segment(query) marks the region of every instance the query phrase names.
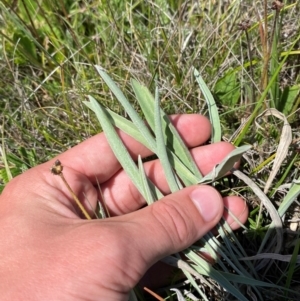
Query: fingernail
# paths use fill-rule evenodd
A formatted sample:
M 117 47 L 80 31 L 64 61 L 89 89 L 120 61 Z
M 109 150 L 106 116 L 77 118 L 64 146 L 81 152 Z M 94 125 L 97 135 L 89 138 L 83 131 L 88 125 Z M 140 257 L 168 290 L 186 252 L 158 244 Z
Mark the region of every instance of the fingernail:
M 190 197 L 201 214 L 204 221 L 207 222 L 213 221 L 216 217 L 220 215 L 221 216 L 220 212 L 221 208 L 221 197 L 218 192 L 214 189 L 208 186 L 200 186 L 191 192 Z

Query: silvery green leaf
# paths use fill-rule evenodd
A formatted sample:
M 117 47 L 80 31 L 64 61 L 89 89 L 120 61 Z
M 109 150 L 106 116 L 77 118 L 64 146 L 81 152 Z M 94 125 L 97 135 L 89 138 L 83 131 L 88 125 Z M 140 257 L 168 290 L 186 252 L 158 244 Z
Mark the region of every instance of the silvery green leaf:
M 282 248 L 283 242 L 283 230 L 282 221 L 277 210 L 276 209 L 272 201 L 267 197 L 256 183 L 246 175 L 237 169 L 233 169 L 232 173 L 250 187 L 255 194 L 267 210 L 272 220 L 272 222 L 267 231 L 262 241 L 258 250 L 258 254 L 262 252 L 263 248 L 269 240 L 270 237 L 275 238 L 271 240 L 275 245 L 273 251 L 275 253 L 279 253 Z M 259 265 L 256 265 L 256 269 L 257 271 L 262 268 L 268 263 L 267 260 L 263 260 Z M 274 237 L 274 229 L 276 232 L 276 236 Z M 270 247 L 270 244 L 267 246 Z
M 154 153 L 155 150 L 153 150 L 141 134 L 137 128 L 132 122 L 121 116 L 108 109 L 106 111 L 110 116 L 114 125 L 115 126 L 141 143 L 149 149 Z M 183 163 L 173 152 L 167 149 L 168 154 L 168 158 L 172 158 L 172 165 L 179 175 L 187 187 L 188 186 L 197 183 L 201 177 L 196 177 Z M 91 106 L 89 102 L 84 103 L 92 110 Z
M 156 152 L 156 147 L 154 138 L 149 129 L 142 118 L 141 118 L 120 89 L 110 77 L 104 70 L 102 67 L 95 65 L 96 70 L 105 82 L 116 97 L 120 103 L 124 108 L 127 114 L 128 114 L 132 121 L 139 130 L 142 135 L 147 142 L 147 143 L 154 152 Z
M 235 163 L 239 161 L 243 154 L 253 147 L 249 145 L 245 145 L 235 149 L 224 158 L 222 162 L 215 166 L 211 172 L 201 179 L 198 183 L 205 184 L 213 182 L 218 179 L 222 177 L 233 168 Z
M 173 192 L 177 191 L 182 188 L 182 187 L 174 171 L 171 166 L 167 153 L 164 136 L 163 133 L 162 122 L 162 118 L 160 113 L 160 109 L 159 94 L 158 87 L 156 87 L 155 96 L 154 114 L 155 126 L 155 130 L 157 155 L 163 168 L 168 184 L 170 188 L 171 192 Z
M 138 166 L 140 173 L 141 181 L 143 185 L 144 191 L 144 196 L 147 203 L 149 205 L 153 203 L 154 203 L 155 199 L 153 196 L 149 183 L 149 181 L 146 175 L 141 157 L 139 155 L 138 157 Z M 163 197 L 162 195 L 161 197 Z
M 182 179 L 180 172 L 177 171 L 177 166 L 180 165 L 179 162 L 180 160 L 187 170 L 190 170 L 191 175 L 192 173 L 194 177 L 201 180 L 202 176 L 188 149 L 182 140 L 182 139 L 176 129 L 170 121 L 168 117 L 160 107 L 160 112 L 162 119 L 162 126 L 164 135 L 167 142 L 167 149 L 169 158 L 171 162 L 174 162 L 174 166 L 180 178 L 185 182 L 185 172 Z M 153 109 L 155 100 L 153 96 L 150 92 L 148 88 L 142 85 L 138 82 L 132 78 L 131 82 L 134 92 L 141 108 L 145 116 L 147 122 L 153 131 L 155 131 L 154 111 Z M 195 184 L 197 182 L 187 180 L 186 186 L 187 185 Z
M 208 275 L 216 281 L 225 289 L 233 295 L 239 300 L 244 301 L 249 301 L 236 287 L 229 282 L 227 278 L 223 276 L 220 272 L 215 269 L 206 261 L 190 249 L 184 252 L 184 254 L 191 260 L 195 263 L 194 268 L 202 274 L 204 275 Z
M 110 120 L 107 113 L 105 108 L 100 105 L 92 96 L 88 96 L 90 103 L 90 107 L 95 113 L 102 127 L 107 140 L 111 147 L 116 157 L 130 178 L 142 195 L 143 193 L 142 185 L 141 183 L 138 169 L 135 163 L 132 159 L 128 151 L 119 137 Z
M 221 141 L 222 136 L 221 131 L 221 125 L 219 116 L 218 109 L 213 96 L 200 74 L 195 68 L 194 71 L 194 75 L 207 104 L 209 113 L 209 117 L 212 125 L 212 132 L 211 141 L 213 142 L 217 142 Z
M 107 112 L 110 116 L 116 127 L 120 129 L 125 133 L 129 135 L 153 152 L 155 152 L 155 149 L 151 149 L 151 147 L 140 132 L 136 125 L 131 121 L 119 115 L 111 110 L 107 108 Z
M 131 180 L 136 187 L 146 200 L 144 185 L 140 176 L 140 172 L 137 167 L 135 163 L 131 157 L 128 151 L 119 137 L 114 128 L 113 121 L 110 117 L 110 115 L 106 108 L 102 107 L 92 96 L 88 96 L 90 102 L 84 102 L 90 109 L 94 111 L 102 127 L 108 141 L 116 157 L 120 163 L 124 170 L 128 175 Z M 153 195 L 157 200 L 163 197 L 163 195 L 155 185 L 149 180 L 148 180 L 151 191 Z

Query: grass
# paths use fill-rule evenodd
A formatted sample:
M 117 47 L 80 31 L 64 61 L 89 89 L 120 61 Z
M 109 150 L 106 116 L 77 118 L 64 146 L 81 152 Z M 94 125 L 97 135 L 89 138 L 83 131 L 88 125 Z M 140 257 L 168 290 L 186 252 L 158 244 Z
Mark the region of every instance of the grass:
M 276 212 L 271 213 L 250 186 L 232 175 L 219 181 L 215 184 L 223 194 L 240 194 L 247 199 L 251 211 L 246 229 L 225 235 L 220 225 L 220 241 L 207 236 L 208 248 L 215 244 L 223 255 L 224 262 L 220 261 L 213 266 L 213 272 L 202 262 L 198 262 L 198 270 L 219 293 L 214 297 L 207 286 L 197 284 L 209 300 L 234 300 L 233 296 L 221 286 L 222 280 L 218 271 L 228 271 L 227 278 L 249 300 L 247 288 L 260 300 L 267 300 L 271 296 L 277 300 L 298 300 L 296 293 L 299 276 L 299 265 L 297 257 L 299 247 L 298 202 L 299 185 L 288 186 L 299 177 L 299 106 L 300 102 L 299 59 L 299 1 L 285 1 L 283 8 L 278 0 L 274 2 L 263 0 L 254 5 L 252 1 L 174 1 L 170 0 L 144 1 L 52 1 L 18 0 L 11 2 L 0 0 L 1 49 L 0 54 L 1 79 L 0 84 L 1 134 L 1 151 L 2 157 L 0 175 L 2 189 L 10 178 L 37 164 L 45 161 L 102 130 L 95 116 L 83 103 L 90 94 L 103 105 L 121 116 L 128 115 L 92 66 L 96 64 L 102 66 L 122 90 L 139 115 L 143 116 L 130 82 L 132 78 L 145 85 L 154 96 L 156 76 L 158 80 L 161 107 L 167 113 L 195 113 L 209 114 L 206 102 L 195 78 L 193 67 L 197 69 L 216 100 L 223 140 L 231 141 L 237 146 L 249 143 L 254 146 L 245 158 L 242 170 L 262 191 L 274 167 L 274 159 L 280 154 L 277 150 L 280 145 L 285 146 L 286 152 L 283 158 L 279 159 L 270 187 L 265 193 Z M 231 265 L 237 247 L 249 256 L 259 253 L 274 253 L 275 242 L 267 238 L 272 227 L 272 214 L 284 219 L 280 231 L 284 240 L 278 251 L 280 255 L 293 255 L 290 262 L 274 260 L 261 270 L 255 271 L 262 261 L 242 262 L 239 272 L 248 277 L 243 285 L 234 276 L 238 268 Z M 291 291 L 268 288 L 257 285 L 257 280 L 274 285 L 278 285 Z M 260 115 L 268 107 L 280 112 L 275 116 Z M 282 140 L 289 134 L 281 131 L 289 126 L 292 137 L 292 142 Z M 197 261 L 192 253 L 186 253 L 190 260 Z

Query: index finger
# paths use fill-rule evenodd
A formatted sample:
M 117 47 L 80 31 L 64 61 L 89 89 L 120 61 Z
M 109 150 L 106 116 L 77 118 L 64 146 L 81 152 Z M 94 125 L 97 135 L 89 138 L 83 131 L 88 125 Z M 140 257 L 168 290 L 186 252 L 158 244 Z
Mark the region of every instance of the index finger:
M 64 165 L 69 167 L 87 176 L 91 182 L 95 183 L 96 179 L 101 183 L 107 180 L 118 171 L 121 167 L 108 143 L 104 133 L 101 133 L 92 137 L 60 155 L 58 157 Z M 185 114 L 181 115 L 173 115 L 169 117 L 171 121 L 188 147 L 192 148 L 202 144 L 210 138 L 211 128 L 210 123 L 206 117 L 198 114 Z M 121 131 L 117 130 L 122 141 L 128 150 L 133 159 L 136 160 L 139 154 L 143 158 L 147 157 L 153 154 L 150 150 L 130 136 Z M 53 162 L 56 158 L 50 161 L 53 165 Z

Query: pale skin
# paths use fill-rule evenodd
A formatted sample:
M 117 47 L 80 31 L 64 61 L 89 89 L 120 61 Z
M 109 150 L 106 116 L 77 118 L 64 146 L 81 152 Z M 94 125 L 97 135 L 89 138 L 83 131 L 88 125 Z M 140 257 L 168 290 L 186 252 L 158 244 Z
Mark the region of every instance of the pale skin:
M 193 243 L 214 227 L 223 215 L 234 230 L 239 227 L 226 212 L 223 207 L 229 208 L 242 223 L 247 219 L 248 211 L 244 201 L 236 196 L 222 198 L 213 187 L 202 185 L 188 187 L 171 195 L 158 160 L 145 163 L 145 169 L 152 180 L 167 196 L 150 206 L 140 209 L 146 203 L 127 177 L 114 156 L 106 140 L 105 135 L 101 133 L 87 140 L 50 161 L 33 168 L 12 180 L 7 186 L 0 197 L 0 255 L 0 300 L 90 300 L 127 301 L 129 292 L 140 280 L 150 267 L 164 257 L 182 250 Z M 210 125 L 208 119 L 199 115 L 172 115 L 172 121 L 189 148 L 202 173 L 206 174 L 235 147 L 224 142 L 200 147 L 210 136 Z M 64 166 L 64 175 L 69 184 L 92 216 L 91 206 L 95 207 L 100 195 L 97 186 L 97 180 L 101 186 L 107 206 L 112 217 L 104 220 L 87 220 L 83 219 L 70 194 L 59 177 L 51 174 L 50 169 L 57 158 Z M 139 154 L 145 158 L 152 153 L 126 134 L 119 132 L 120 136 L 135 160 Z

